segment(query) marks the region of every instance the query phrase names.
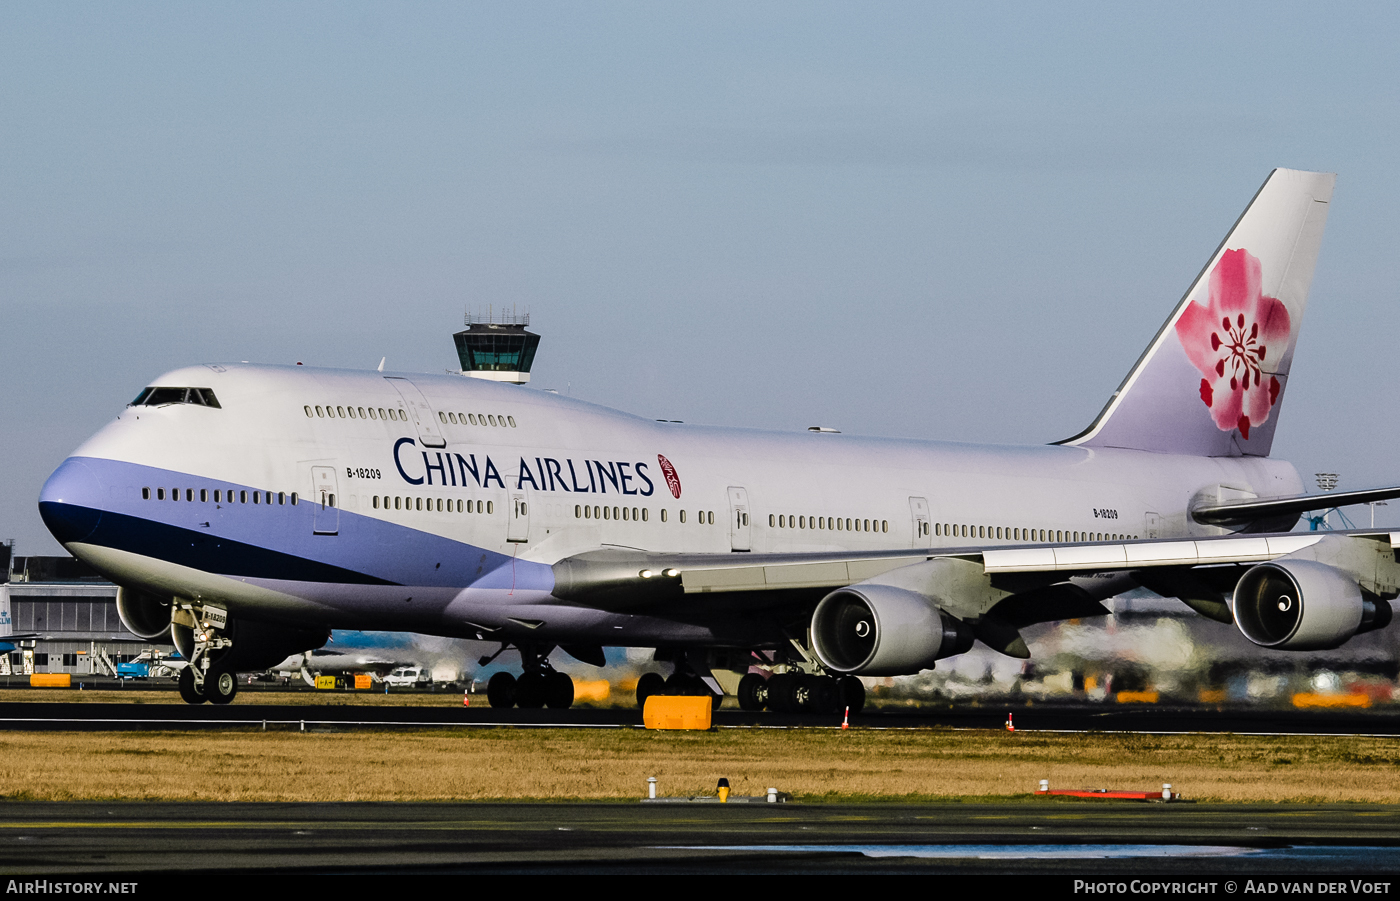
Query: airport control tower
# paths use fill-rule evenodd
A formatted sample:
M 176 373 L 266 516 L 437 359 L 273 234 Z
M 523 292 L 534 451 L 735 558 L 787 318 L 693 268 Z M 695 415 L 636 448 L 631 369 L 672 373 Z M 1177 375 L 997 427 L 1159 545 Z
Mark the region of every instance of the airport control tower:
M 531 366 L 541 337 L 525 329 L 529 324 L 529 313 L 519 314 L 514 312 L 495 314 L 489 308 L 485 315 L 467 312 L 465 316 L 466 329 L 453 335 L 464 375 L 472 377 L 516 384 L 529 382 Z

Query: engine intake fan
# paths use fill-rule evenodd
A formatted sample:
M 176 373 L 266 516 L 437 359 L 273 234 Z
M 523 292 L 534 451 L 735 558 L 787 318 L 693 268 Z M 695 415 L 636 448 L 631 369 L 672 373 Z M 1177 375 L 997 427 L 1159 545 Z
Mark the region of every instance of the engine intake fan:
M 1382 628 L 1391 622 L 1392 612 L 1389 601 L 1364 596 L 1356 578 L 1336 568 L 1313 560 L 1282 559 L 1252 567 L 1237 583 L 1233 597 L 1234 619 L 1243 635 L 1257 645 L 1274 649 L 1303 651 L 1337 648 L 1358 633 Z
M 969 627 L 942 610 L 930 599 L 916 592 L 891 586 L 860 585 L 841 589 L 831 593 L 818 604 L 812 619 L 812 649 L 827 668 L 840 673 L 879 676 L 908 675 L 933 667 L 935 660 L 964 652 L 971 647 L 975 637 Z

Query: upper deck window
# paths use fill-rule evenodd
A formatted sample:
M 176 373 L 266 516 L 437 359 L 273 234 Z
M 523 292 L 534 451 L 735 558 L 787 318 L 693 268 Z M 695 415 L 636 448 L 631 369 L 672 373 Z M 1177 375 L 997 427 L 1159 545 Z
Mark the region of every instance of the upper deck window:
M 217 408 L 222 408 L 211 389 L 205 388 L 171 387 L 146 387 L 129 405 L 162 406 L 172 404 L 191 404 Z

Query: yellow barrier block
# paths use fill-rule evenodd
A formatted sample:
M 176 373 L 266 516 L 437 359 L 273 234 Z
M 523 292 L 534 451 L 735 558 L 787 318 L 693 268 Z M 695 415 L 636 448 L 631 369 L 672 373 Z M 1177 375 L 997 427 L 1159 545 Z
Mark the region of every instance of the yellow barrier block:
M 71 673 L 36 673 L 31 675 L 30 680 L 31 687 L 67 688 L 71 686 Z
M 354 679 L 354 688 L 358 690 L 369 690 L 372 686 L 372 679 L 370 675 L 366 674 L 355 674 Z
M 316 689 L 336 689 L 336 680 L 335 676 L 323 675 L 316 677 L 315 684 Z
M 610 683 L 606 680 L 574 680 L 574 702 L 588 702 L 603 703 L 609 700 L 611 689 Z
M 1350 694 L 1333 694 L 1297 693 L 1292 696 L 1292 702 L 1295 707 L 1302 708 L 1316 707 L 1321 708 L 1367 708 L 1371 706 L 1371 699 L 1368 695 L 1358 693 Z
M 665 696 L 653 695 L 647 699 L 643 713 L 644 725 L 647 729 L 668 730 L 708 730 L 711 726 L 712 703 L 710 697 L 698 696 Z
M 1157 703 L 1159 699 L 1159 693 L 1156 691 L 1142 691 L 1138 692 L 1130 691 L 1121 691 L 1116 694 L 1117 703 Z

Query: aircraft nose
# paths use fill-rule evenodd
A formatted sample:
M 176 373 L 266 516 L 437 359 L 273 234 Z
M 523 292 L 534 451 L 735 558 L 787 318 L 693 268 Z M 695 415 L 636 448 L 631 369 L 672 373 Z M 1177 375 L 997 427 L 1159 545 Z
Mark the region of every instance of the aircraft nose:
M 89 467 L 81 461 L 70 458 L 58 467 L 42 488 L 39 499 L 39 512 L 46 526 L 61 544 L 83 541 L 96 530 L 101 520 L 103 491 L 101 482 Z

